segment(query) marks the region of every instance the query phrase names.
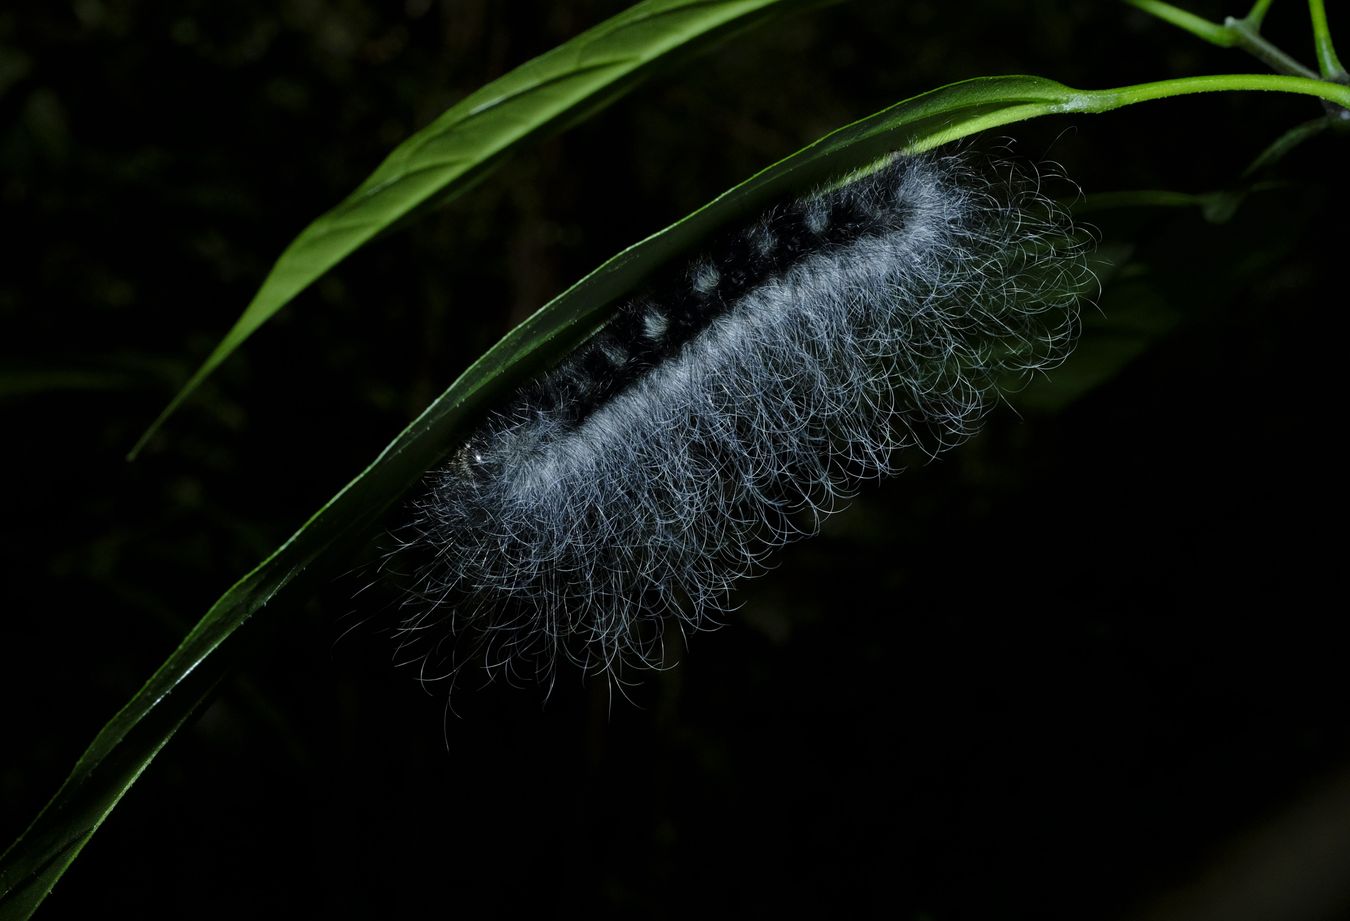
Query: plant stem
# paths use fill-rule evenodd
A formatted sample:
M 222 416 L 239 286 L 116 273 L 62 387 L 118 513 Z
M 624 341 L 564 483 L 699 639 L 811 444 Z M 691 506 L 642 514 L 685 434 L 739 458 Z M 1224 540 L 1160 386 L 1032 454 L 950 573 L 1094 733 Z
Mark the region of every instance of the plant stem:
M 1316 56 L 1322 75 L 1325 79 L 1343 83 L 1350 82 L 1350 76 L 1336 54 L 1332 41 L 1323 0 L 1309 0 L 1309 8 L 1314 38 Z
M 950 127 L 934 130 L 905 145 L 904 149 L 910 153 L 922 152 L 980 132 L 1048 115 L 1080 113 L 1103 113 L 1138 103 L 1209 92 L 1254 91 L 1282 92 L 1315 97 L 1339 107 L 1350 107 L 1350 87 L 1317 79 L 1272 74 L 1232 74 L 1181 78 L 1100 90 L 1081 90 L 1059 85 L 1053 93 L 1030 93 L 1023 102 L 964 119 Z
M 1248 23 L 1255 29 L 1259 31 L 1261 27 L 1263 20 L 1273 0 L 1255 0 L 1254 4 L 1244 20 Z
M 1216 23 L 1160 0 L 1125 0 L 1132 6 L 1186 31 L 1212 44 L 1222 47 L 1234 47 L 1237 39 L 1226 26 Z
M 1315 79 L 1319 75 L 1259 35 L 1259 20 L 1256 26 L 1247 19 L 1238 19 L 1228 16 L 1223 26 L 1233 37 L 1233 45 L 1249 53 L 1278 73 Z
M 1260 27 L 1272 0 L 1257 0 L 1245 18 L 1228 17 L 1223 24 L 1210 21 L 1162 0 L 1125 0 L 1131 5 L 1188 32 L 1209 43 L 1221 47 L 1243 49 L 1280 74 L 1316 79 L 1318 74 L 1262 37 Z M 1309 0 L 1320 6 L 1321 0 Z
M 1103 90 L 1080 91 L 1072 98 L 1066 101 L 1062 111 L 1078 111 L 1100 113 L 1135 103 L 1198 93 L 1232 91 L 1262 91 L 1285 92 L 1313 96 L 1341 106 L 1350 106 L 1350 87 L 1315 79 L 1296 76 L 1257 74 L 1236 74 L 1232 75 L 1213 75 L 1172 79 Z
M 1291 128 L 1264 149 L 1248 166 L 1242 173 L 1242 178 L 1248 178 L 1272 166 L 1295 148 L 1309 139 L 1318 135 L 1328 127 L 1328 118 L 1319 117 Z

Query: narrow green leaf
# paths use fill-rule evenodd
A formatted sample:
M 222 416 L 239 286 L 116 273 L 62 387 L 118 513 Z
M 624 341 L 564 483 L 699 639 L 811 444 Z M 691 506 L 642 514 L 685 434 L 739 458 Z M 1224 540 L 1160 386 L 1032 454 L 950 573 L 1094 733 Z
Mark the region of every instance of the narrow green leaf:
M 863 165 L 891 150 L 921 151 L 995 127 L 1049 114 L 1102 112 L 1134 103 L 1185 94 L 1229 90 L 1278 90 L 1350 103 L 1350 88 L 1299 78 L 1265 74 L 1189 78 L 1099 91 L 1080 91 L 1047 79 L 1025 76 L 978 78 L 933 90 L 838 130 L 754 176 L 678 222 L 614 256 L 515 328 L 474 363 L 368 466 L 270 556 L 223 595 L 132 700 L 102 729 L 51 802 L 0 860 L 0 919 L 26 918 L 34 911 L 84 844 L 169 737 L 203 699 L 223 671 L 245 623 L 282 592 L 298 594 L 297 580 L 323 558 L 335 557 L 340 546 L 358 538 L 452 447 L 456 434 L 542 357 L 583 339 L 649 273 L 724 224 L 762 207 L 770 200 Z
M 350 196 L 306 227 L 284 250 L 241 316 L 132 448 L 127 458 L 133 459 L 184 399 L 253 333 L 306 288 L 356 250 L 422 206 L 446 200 L 463 191 L 516 148 L 582 114 L 591 114 L 635 87 L 653 66 L 677 52 L 688 52 L 735 27 L 745 27 L 779 8 L 805 0 L 644 0 L 629 9 L 519 67 L 468 96 L 396 148 Z

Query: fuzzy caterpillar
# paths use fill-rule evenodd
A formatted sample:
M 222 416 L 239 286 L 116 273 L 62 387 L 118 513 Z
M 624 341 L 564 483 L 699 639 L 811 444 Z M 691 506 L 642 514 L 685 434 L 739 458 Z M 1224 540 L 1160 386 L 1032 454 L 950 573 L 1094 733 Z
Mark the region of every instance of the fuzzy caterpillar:
M 550 675 L 560 653 L 589 671 L 613 672 L 623 664 L 660 665 L 665 624 L 697 629 L 728 608 L 733 584 L 764 569 L 769 552 L 810 532 L 865 481 L 898 471 L 913 448 L 933 457 L 972 435 L 1001 390 L 1064 360 L 1076 337 L 1078 301 L 1090 279 L 1082 238 L 1032 182 L 1004 164 L 996 181 L 957 157 L 892 157 L 873 171 L 774 209 L 622 307 L 597 334 L 490 417 L 462 446 L 417 502 L 401 549 L 420 553 L 414 590 L 398 633 L 401 658 L 421 662 L 424 678 L 456 673 L 469 660 L 516 675 L 526 668 Z

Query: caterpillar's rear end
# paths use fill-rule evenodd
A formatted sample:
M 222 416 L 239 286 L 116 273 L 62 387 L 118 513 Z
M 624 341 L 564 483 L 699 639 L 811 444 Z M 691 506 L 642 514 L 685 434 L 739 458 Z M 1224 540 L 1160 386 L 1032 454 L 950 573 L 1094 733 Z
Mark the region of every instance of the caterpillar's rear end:
M 1079 301 L 1090 282 L 1083 238 L 1031 180 L 1002 164 L 995 179 L 954 157 L 895 157 L 872 172 L 773 210 L 627 305 L 586 345 L 528 387 L 468 439 L 418 503 L 407 546 L 421 561 L 400 633 L 402 656 L 421 661 L 425 677 L 451 673 L 474 661 L 510 674 L 551 672 L 560 653 L 590 671 L 660 664 L 666 624 L 697 628 L 728 607 L 735 582 L 761 571 L 775 547 L 811 532 L 865 481 L 896 472 L 912 456 L 934 456 L 971 436 L 1000 393 L 1063 361 L 1075 341 Z

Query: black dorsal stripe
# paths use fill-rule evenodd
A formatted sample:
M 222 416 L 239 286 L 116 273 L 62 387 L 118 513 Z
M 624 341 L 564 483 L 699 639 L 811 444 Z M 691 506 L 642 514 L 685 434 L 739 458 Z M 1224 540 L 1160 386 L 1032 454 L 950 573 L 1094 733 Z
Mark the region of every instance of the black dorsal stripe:
M 521 393 L 515 418 L 528 418 L 535 412 L 545 412 L 569 425 L 578 424 L 653 367 L 670 358 L 720 314 L 730 309 L 750 292 L 814 255 L 848 246 L 861 239 L 895 232 L 909 219 L 911 206 L 899 196 L 903 165 L 898 162 L 838 189 L 776 208 L 749 227 L 719 238 L 702 257 L 680 268 L 661 272 L 643 295 L 621 307 L 598 335 Z M 649 336 L 647 317 L 658 314 L 663 333 L 658 337 Z

